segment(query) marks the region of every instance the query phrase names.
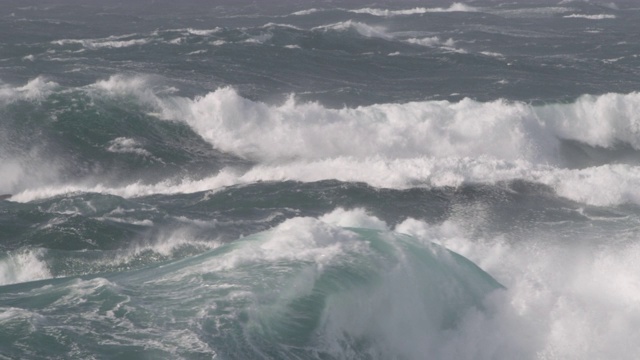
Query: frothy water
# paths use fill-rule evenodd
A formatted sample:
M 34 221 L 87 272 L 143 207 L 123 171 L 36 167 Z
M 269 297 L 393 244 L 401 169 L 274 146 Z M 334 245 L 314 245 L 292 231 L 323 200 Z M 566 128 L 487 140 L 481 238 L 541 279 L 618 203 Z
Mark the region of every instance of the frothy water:
M 316 1 L 244 4 L 224 0 L 212 8 L 195 2 L 29 6 L 8 4 L 0 23 L 0 111 L 0 358 L 312 359 L 636 359 L 639 351 L 638 222 L 640 199 L 640 102 L 638 68 L 640 44 L 634 36 L 640 14 L 634 3 L 439 1 L 433 3 L 341 1 L 330 4 Z

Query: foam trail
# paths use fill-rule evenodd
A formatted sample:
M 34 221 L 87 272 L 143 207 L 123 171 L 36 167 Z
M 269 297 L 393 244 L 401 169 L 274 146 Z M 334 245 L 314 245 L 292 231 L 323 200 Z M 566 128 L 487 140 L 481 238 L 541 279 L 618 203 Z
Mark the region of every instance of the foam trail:
M 174 180 L 168 180 L 152 184 L 134 183 L 122 186 L 112 186 L 105 184 L 73 184 L 33 187 L 14 194 L 10 201 L 25 202 L 61 195 L 83 192 L 111 194 L 127 198 L 161 194 L 175 194 L 219 190 L 229 186 L 248 184 L 265 181 L 293 181 L 312 182 L 333 179 L 346 182 L 363 182 L 379 188 L 405 189 L 415 187 L 435 188 L 442 187 L 456 187 L 470 183 L 496 184 L 503 181 L 524 180 L 548 185 L 560 196 L 590 205 L 611 206 L 628 203 L 640 204 L 640 167 L 628 165 L 606 165 L 583 169 L 560 169 L 545 165 L 535 165 L 525 161 L 508 162 L 487 158 L 446 158 L 442 159 L 426 158 L 389 160 L 378 157 L 360 159 L 339 157 L 334 159 L 257 165 L 248 170 L 225 168 L 218 174 L 197 180 L 187 178 Z
M 443 45 L 448 47 L 452 47 L 455 45 L 455 41 L 450 38 L 446 41 L 442 41 L 439 37 L 433 36 L 435 37 L 427 37 L 419 39 L 417 38 L 410 38 L 404 41 L 408 42 L 407 43 L 430 47 Z
M 140 39 L 125 39 L 137 34 L 133 34 L 134 35 L 111 36 L 106 38 L 96 39 L 65 39 L 52 41 L 52 44 L 63 46 L 71 44 L 78 44 L 89 50 L 96 50 L 104 48 L 122 48 L 143 45 L 150 43 L 151 39 L 146 38 Z
M 318 12 L 322 11 L 321 9 L 313 8 L 309 9 L 294 12 L 289 15 L 292 16 L 303 16 L 312 14 Z
M 461 3 L 454 3 L 447 8 L 433 8 L 417 7 L 412 9 L 398 10 L 393 10 L 373 8 L 365 8 L 353 10 L 349 10 L 350 12 L 362 14 L 369 14 L 375 16 L 385 17 L 402 16 L 430 13 L 449 12 L 478 12 L 480 9 Z
M 310 29 L 314 31 L 321 30 L 325 31 L 329 30 L 340 31 L 346 31 L 352 29 L 359 33 L 361 35 L 366 37 L 375 38 L 379 38 L 387 40 L 392 40 L 393 36 L 387 32 L 385 28 L 381 26 L 372 26 L 365 23 L 350 20 L 347 21 L 321 26 Z
M 223 28 L 217 27 L 213 29 L 204 29 L 206 30 L 200 29 L 194 29 L 190 28 L 184 30 L 190 34 L 200 36 L 208 36 L 219 32 L 223 30 L 221 29 Z
M 562 17 L 567 18 L 579 18 L 591 20 L 616 19 L 616 15 L 608 14 L 587 15 L 585 14 L 572 14 L 570 15 L 566 15 Z

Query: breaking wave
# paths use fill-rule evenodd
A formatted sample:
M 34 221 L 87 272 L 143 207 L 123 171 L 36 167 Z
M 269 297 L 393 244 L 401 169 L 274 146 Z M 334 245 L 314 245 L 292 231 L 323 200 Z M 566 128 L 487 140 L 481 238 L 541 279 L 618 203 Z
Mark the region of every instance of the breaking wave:
M 437 8 L 432 8 L 418 7 L 411 9 L 395 10 L 372 8 L 366 8 L 351 10 L 348 11 L 360 14 L 369 14 L 375 16 L 389 17 L 394 16 L 403 16 L 420 14 L 444 12 L 476 12 L 480 10 L 478 8 L 461 3 L 454 3 L 446 8 L 439 7 Z
M 550 185 L 559 195 L 590 204 L 640 203 L 637 192 L 640 187 L 640 175 L 635 158 L 640 148 L 640 93 L 583 95 L 571 103 L 538 105 L 502 100 L 483 102 L 466 99 L 457 102 L 437 101 L 379 104 L 350 108 L 333 109 L 314 102 L 300 103 L 292 96 L 282 104 L 269 104 L 246 99 L 230 88 L 222 88 L 200 97 L 190 98 L 162 94 L 154 89 L 146 78 L 115 76 L 84 88 L 88 94 L 118 98 L 123 95 L 132 96 L 151 113 L 163 120 L 185 124 L 217 150 L 255 162 L 251 168 L 226 167 L 222 171 L 200 178 L 177 177 L 153 183 L 137 182 L 118 186 L 107 182 L 86 182 L 33 186 L 23 189 L 12 198 L 19 202 L 62 193 L 80 191 L 106 192 L 128 197 L 162 193 L 193 192 L 258 181 L 280 181 L 284 180 L 315 181 L 330 179 L 366 182 L 374 186 L 392 188 L 458 186 L 467 183 L 492 183 L 518 179 Z M 137 139 L 121 136 L 109 140 L 103 147 L 109 152 L 134 155 L 161 163 Z M 20 181 L 21 162 L 3 164 L 13 176 L 4 181 L 5 192 L 11 192 L 11 185 Z M 52 85 L 39 80 L 29 84 L 27 93 L 45 97 Z

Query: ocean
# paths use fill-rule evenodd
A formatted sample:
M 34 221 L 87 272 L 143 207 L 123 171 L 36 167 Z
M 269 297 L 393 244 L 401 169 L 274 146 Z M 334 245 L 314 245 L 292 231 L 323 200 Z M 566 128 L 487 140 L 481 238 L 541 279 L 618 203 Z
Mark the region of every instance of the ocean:
M 0 359 L 637 359 L 640 355 L 640 21 L 640 5 L 635 1 L 508 0 L 446 1 L 389 0 L 171 1 L 4 0 L 0 6 L 0 345 Z

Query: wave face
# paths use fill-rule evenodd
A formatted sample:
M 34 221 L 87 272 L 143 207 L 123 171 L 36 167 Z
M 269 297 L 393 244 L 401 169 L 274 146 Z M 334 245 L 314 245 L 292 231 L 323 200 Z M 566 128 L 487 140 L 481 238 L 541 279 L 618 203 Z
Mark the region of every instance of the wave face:
M 0 206 L 0 358 L 309 359 L 634 359 L 639 352 L 638 223 L 640 216 L 640 107 L 637 30 L 640 14 L 633 2 L 598 4 L 583 1 L 496 3 L 492 1 L 416 3 L 412 1 L 283 1 L 276 4 L 221 0 L 212 8 L 194 0 L 177 3 L 161 0 L 150 4 L 7 4 L 0 18 Z
M 220 356 L 226 358 L 253 358 L 268 355 L 280 358 L 343 358 L 352 352 L 357 358 L 398 356 L 415 356 L 423 351 L 437 350 L 444 330 L 455 329 L 465 313 L 481 307 L 483 295 L 501 286 L 471 262 L 436 245 L 423 244 L 417 239 L 380 230 L 343 228 L 312 218 L 292 218 L 266 232 L 257 233 L 194 257 L 136 271 L 96 277 L 44 282 L 34 287 L 26 283 L 20 289 L 29 293 L 31 301 L 44 300 L 48 305 L 33 307 L 53 329 L 64 323 L 75 324 L 55 335 L 62 339 L 78 336 L 77 329 L 87 332 L 78 343 L 77 355 L 90 355 L 92 348 L 107 349 L 116 345 L 124 347 L 121 356 L 134 356 L 137 349 L 156 343 L 163 345 L 155 350 L 159 356 Z M 8 308 L 2 320 L 4 327 L 20 324 L 25 312 Z M 28 341 L 48 329 L 34 329 L 15 340 Z M 73 309 L 83 299 L 88 300 L 72 317 L 55 315 Z M 101 333 L 100 326 L 112 326 L 108 339 Z M 409 339 L 398 334 L 408 328 L 415 330 Z M 55 351 L 40 349 L 35 353 L 42 356 L 53 355 Z M 69 348 L 62 340 L 59 351 Z M 328 221 L 339 214 L 327 214 Z M 416 344 L 411 348 L 405 347 L 406 342 Z M 195 320 L 187 330 L 182 327 Z M 144 294 L 133 299 L 130 294 Z M 5 339 L 11 335 L 3 330 Z

